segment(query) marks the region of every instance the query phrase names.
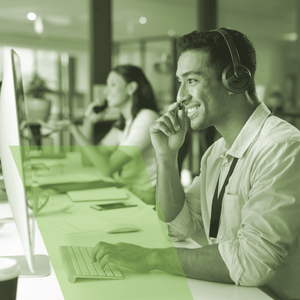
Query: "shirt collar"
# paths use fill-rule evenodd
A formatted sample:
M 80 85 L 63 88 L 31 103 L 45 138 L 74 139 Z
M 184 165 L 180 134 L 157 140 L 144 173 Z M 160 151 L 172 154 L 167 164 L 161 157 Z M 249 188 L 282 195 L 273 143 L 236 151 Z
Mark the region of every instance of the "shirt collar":
M 245 124 L 237 137 L 234 142 L 230 149 L 225 150 L 219 157 L 223 157 L 227 155 L 230 155 L 234 157 L 241 158 L 255 139 L 258 134 L 261 130 L 262 127 L 266 120 L 270 116 L 271 112 L 262 101 L 257 107 Z

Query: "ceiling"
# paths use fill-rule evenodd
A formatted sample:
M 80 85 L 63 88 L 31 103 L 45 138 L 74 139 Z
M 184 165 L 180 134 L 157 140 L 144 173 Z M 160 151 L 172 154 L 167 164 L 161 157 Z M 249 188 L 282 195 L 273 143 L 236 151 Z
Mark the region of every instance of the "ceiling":
M 79 49 L 83 49 L 88 46 L 89 36 L 89 0 L 0 0 L 0 44 L 16 42 L 31 45 L 35 45 L 42 42 L 47 48 L 53 45 L 66 44 Z M 197 13 L 196 6 L 197 0 L 112 0 L 113 40 L 116 41 L 157 36 L 166 36 L 170 28 L 178 36 L 191 31 L 197 29 Z M 272 38 L 283 39 L 296 30 L 296 0 L 219 0 L 218 7 L 219 26 L 231 27 L 257 38 Z M 44 29 L 42 34 L 35 33 L 33 21 L 29 21 L 26 16 L 30 12 L 35 12 L 42 20 Z M 147 19 L 147 23 L 143 25 L 139 23 L 139 18 L 144 15 Z

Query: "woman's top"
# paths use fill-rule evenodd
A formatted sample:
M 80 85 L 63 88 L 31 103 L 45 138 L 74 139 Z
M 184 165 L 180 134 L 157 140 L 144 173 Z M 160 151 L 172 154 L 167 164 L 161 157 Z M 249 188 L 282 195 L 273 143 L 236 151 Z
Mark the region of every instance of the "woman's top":
M 133 158 L 123 166 L 120 172 L 116 172 L 113 176 L 117 181 L 124 184 L 133 190 L 148 191 L 154 188 L 156 184 L 156 169 L 155 152 L 150 138 L 149 127 L 159 116 L 157 113 L 149 109 L 141 109 L 134 120 L 127 120 L 124 130 L 122 131 L 114 127 L 107 134 L 100 142 L 98 146 L 118 146 L 118 150 Z

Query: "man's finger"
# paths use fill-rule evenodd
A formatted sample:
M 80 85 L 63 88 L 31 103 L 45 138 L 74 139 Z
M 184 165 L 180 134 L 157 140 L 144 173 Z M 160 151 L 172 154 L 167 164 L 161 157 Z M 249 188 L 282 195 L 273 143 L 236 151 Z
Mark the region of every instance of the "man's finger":
M 106 242 L 99 242 L 93 249 L 91 253 L 91 257 L 92 261 L 96 261 L 96 256 L 98 253 L 98 252 L 100 249 L 105 243 Z
M 173 111 L 177 108 L 179 107 L 180 103 L 179 102 L 175 102 L 173 103 L 168 107 L 168 111 Z
M 178 110 L 178 119 L 180 126 L 180 128 L 186 131 L 187 131 L 189 120 L 186 114 L 186 109 L 184 105 L 182 105 L 182 109 L 180 110 Z
M 156 133 L 161 132 L 165 134 L 167 136 L 171 136 L 173 132 L 161 119 L 160 121 L 156 121 L 150 128 L 150 133 Z
M 100 267 L 103 268 L 109 263 L 113 263 L 117 265 L 122 265 L 122 263 L 119 264 L 119 258 L 118 260 L 119 255 L 111 254 L 108 254 L 104 255 L 102 259 L 99 262 Z
M 164 116 L 164 117 L 169 119 L 168 120 L 169 123 L 167 124 L 169 128 L 170 128 L 174 131 L 171 133 L 175 133 L 175 132 L 180 130 L 180 124 L 177 118 L 177 112 L 174 112 L 174 110 L 172 111 L 168 111 Z M 171 123 L 170 125 L 168 124 Z

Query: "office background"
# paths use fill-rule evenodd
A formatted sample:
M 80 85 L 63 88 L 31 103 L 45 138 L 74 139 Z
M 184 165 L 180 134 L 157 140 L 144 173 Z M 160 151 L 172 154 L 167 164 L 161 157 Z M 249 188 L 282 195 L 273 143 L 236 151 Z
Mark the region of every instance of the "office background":
M 49 119 L 57 120 L 82 117 L 86 107 L 91 100 L 101 96 L 101 91 L 110 68 L 121 63 L 131 63 L 141 66 L 153 85 L 161 113 L 165 111 L 168 105 L 176 99 L 176 84 L 175 75 L 177 58 L 176 43 L 178 37 L 194 30 L 207 30 L 218 27 L 228 27 L 245 33 L 253 43 L 257 51 L 257 59 L 258 65 L 256 77 L 258 96 L 279 116 L 287 120 L 300 129 L 300 89 L 298 88 L 300 79 L 300 3 L 296 0 L 176 0 L 51 0 L 0 0 L 0 81 L 2 80 L 5 50 L 13 47 L 21 57 L 25 93 L 35 73 L 45 80 L 47 85 L 54 93 L 48 93 L 47 97 L 51 102 L 51 114 Z M 199 170 L 199 159 L 211 141 L 211 133 L 195 132 L 190 134 L 186 147 L 184 166 L 193 177 Z M 54 143 L 66 145 L 74 143 L 67 132 L 53 135 Z M 36 14 L 35 21 L 33 16 L 27 14 L 31 12 Z

